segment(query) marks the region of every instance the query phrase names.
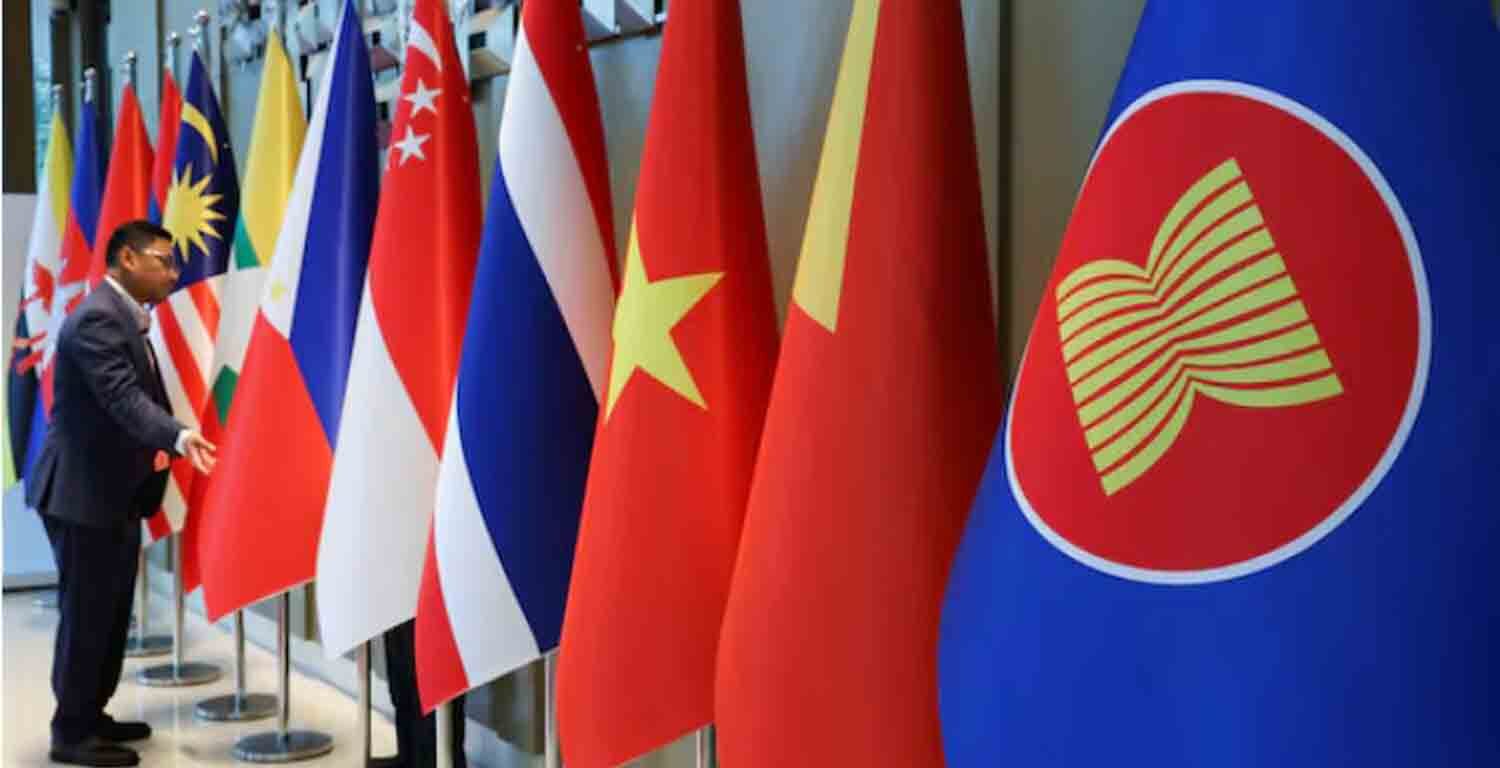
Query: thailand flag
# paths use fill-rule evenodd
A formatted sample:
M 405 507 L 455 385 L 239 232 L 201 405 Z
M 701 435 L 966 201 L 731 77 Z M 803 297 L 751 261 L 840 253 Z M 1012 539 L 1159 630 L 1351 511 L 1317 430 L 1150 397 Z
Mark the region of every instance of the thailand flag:
M 234 425 L 221 446 L 220 461 L 204 505 L 199 547 L 206 606 L 212 619 L 313 579 L 322 519 L 377 204 L 378 166 L 374 97 L 368 52 L 352 0 L 345 4 L 301 155 L 293 188 L 231 410 Z
M 600 396 L 606 380 L 615 280 L 608 179 L 601 119 L 577 5 L 563 0 L 534 0 L 525 4 L 499 135 L 499 151 L 464 344 L 439 472 L 433 532 L 418 605 L 416 639 L 419 687 L 427 710 L 528 662 L 557 646 Z

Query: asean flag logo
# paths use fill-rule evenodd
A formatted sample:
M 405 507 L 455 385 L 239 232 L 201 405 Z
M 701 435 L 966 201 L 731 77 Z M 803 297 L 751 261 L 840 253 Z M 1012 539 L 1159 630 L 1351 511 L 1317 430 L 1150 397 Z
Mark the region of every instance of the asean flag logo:
M 1164 584 L 1204 583 L 1245 576 L 1298 554 L 1341 525 L 1377 486 L 1400 452 L 1421 403 L 1430 353 L 1430 307 L 1418 245 L 1397 198 L 1369 157 L 1328 119 L 1280 95 L 1235 81 L 1189 81 L 1153 89 L 1122 112 L 1103 137 L 1086 177 L 1026 351 L 1006 425 L 1009 482 L 1023 512 L 1043 537 L 1070 557 L 1121 578 Z

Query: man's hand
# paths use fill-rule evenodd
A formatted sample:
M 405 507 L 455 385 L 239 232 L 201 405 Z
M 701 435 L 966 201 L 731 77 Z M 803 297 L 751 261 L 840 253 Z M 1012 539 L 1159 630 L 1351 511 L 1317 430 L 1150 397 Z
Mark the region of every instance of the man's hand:
M 198 431 L 188 431 L 182 439 L 183 453 L 197 470 L 204 474 L 211 474 L 216 462 L 216 446 L 207 440 Z

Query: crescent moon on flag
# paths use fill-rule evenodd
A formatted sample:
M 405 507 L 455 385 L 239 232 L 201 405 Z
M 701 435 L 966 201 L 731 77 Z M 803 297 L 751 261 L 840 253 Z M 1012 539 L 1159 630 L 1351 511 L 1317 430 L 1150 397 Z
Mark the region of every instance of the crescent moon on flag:
M 424 27 L 414 19 L 411 23 L 408 42 L 408 51 L 415 50 L 427 56 L 440 73 L 443 69 L 441 57 L 433 39 Z
M 182 108 L 181 119 L 183 123 L 192 127 L 200 134 L 210 153 L 212 161 L 217 164 L 218 145 L 213 129 L 205 115 L 190 103 L 183 103 Z

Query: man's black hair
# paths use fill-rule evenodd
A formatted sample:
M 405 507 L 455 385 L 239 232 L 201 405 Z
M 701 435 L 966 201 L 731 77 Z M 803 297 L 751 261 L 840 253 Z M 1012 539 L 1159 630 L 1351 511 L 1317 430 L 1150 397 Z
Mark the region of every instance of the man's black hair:
M 113 267 L 118 265 L 120 252 L 127 246 L 138 252 L 149 246 L 158 239 L 172 240 L 171 234 L 165 229 L 147 220 L 132 220 L 118 226 L 111 235 L 107 245 L 106 258 L 106 266 Z

